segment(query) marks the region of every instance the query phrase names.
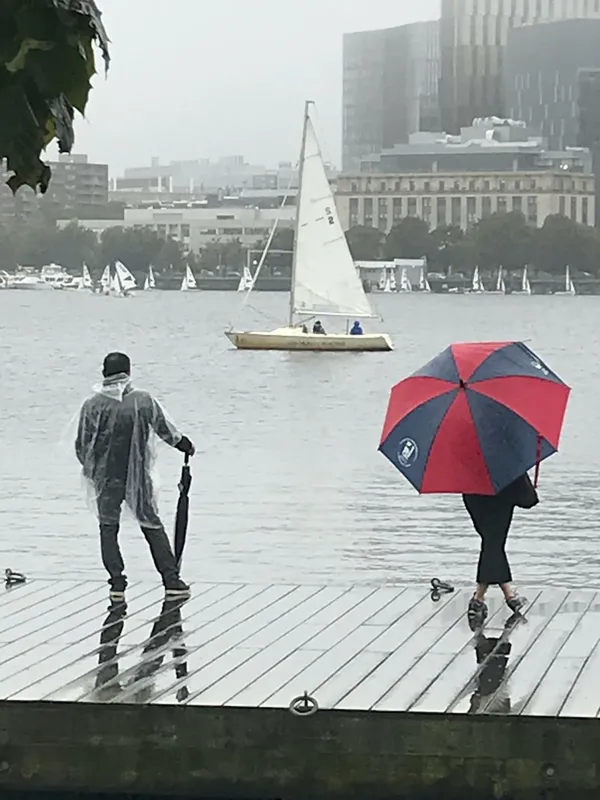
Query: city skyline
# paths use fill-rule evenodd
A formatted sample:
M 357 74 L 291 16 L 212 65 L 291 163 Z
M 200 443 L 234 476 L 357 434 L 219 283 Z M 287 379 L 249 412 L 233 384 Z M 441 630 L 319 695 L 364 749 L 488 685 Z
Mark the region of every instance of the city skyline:
M 423 0 L 417 7 L 401 7 L 396 0 L 375 0 L 366 6 L 355 7 L 340 0 L 307 0 L 294 8 L 293 18 L 287 5 L 274 0 L 256 0 L 252 4 L 236 0 L 226 6 L 197 0 L 154 0 L 150 11 L 145 0 L 99 0 L 110 39 L 113 62 L 106 81 L 103 72 L 95 77 L 86 119 L 77 118 L 74 152 L 87 154 L 92 162 L 109 163 L 111 175 L 121 175 L 125 167 L 143 166 L 158 155 L 163 163 L 179 160 L 241 155 L 249 162 L 271 167 L 297 156 L 301 126 L 302 104 L 305 99 L 316 100 L 323 155 L 337 166 L 341 165 L 342 39 L 344 32 L 382 28 L 438 17 L 440 0 Z M 55 159 L 57 150 L 50 146 L 46 158 Z

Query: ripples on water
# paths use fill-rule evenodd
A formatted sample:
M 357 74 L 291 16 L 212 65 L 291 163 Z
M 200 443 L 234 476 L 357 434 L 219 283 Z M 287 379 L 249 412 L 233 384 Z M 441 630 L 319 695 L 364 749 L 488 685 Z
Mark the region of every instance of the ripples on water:
M 377 450 L 390 387 L 453 341 L 524 339 L 573 387 L 560 453 L 541 466 L 541 506 L 531 512 L 518 512 L 508 546 L 514 571 L 521 583 L 600 586 L 600 558 L 597 545 L 600 448 L 597 402 L 600 391 L 599 329 L 600 297 L 372 296 L 398 349 L 390 354 L 251 353 L 233 351 L 222 333 L 231 320 L 268 329 L 287 318 L 287 296 L 257 294 L 241 316 L 236 293 L 155 293 L 124 300 L 73 293 L 0 292 L 0 384 L 2 391 L 0 480 L 1 564 L 34 576 L 74 575 L 105 579 L 99 559 L 95 522 L 85 504 L 71 447 L 59 446 L 62 433 L 98 376 L 104 353 L 121 348 L 133 356 L 135 383 L 155 392 L 184 431 L 196 441 L 199 453 L 193 462 L 192 514 L 184 572 L 189 580 L 373 583 L 428 581 L 434 574 L 461 583 L 473 579 L 478 543 L 458 497 L 419 496 Z M 122 537 L 130 577 L 155 577 L 146 545 L 132 523 L 125 522 Z M 172 524 L 180 459 L 177 453 L 161 447 L 161 510 L 166 523 Z

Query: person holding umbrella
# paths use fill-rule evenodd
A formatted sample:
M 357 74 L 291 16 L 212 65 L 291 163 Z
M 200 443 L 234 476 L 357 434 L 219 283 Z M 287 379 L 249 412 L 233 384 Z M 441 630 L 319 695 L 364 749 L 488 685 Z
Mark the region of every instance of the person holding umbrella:
M 474 632 L 484 626 L 488 613 L 485 597 L 489 585 L 499 585 L 509 609 L 518 615 L 524 608 L 528 600 L 517 594 L 512 584 L 512 575 L 505 549 L 506 542 L 516 507 L 528 509 L 538 504 L 539 500 L 537 493 L 527 473 L 525 473 L 495 495 L 463 494 L 463 501 L 475 529 L 481 538 L 481 546 L 476 578 L 477 584 L 475 592 L 469 603 L 468 610 L 469 625 Z
M 498 583 L 511 610 L 521 611 L 525 601 L 516 594 L 504 549 L 515 507 L 532 508 L 539 500 L 527 472 L 535 466 L 537 475 L 541 461 L 557 452 L 570 389 L 524 342 L 454 343 L 414 374 L 396 385 L 392 390 L 379 449 L 420 493 L 460 494 L 482 542 L 477 578 L 477 588 L 468 608 L 469 623 L 474 629 L 482 627 L 487 614 L 484 598 L 489 584 Z
M 123 504 L 134 514 L 148 543 L 155 566 L 161 577 L 168 596 L 189 596 L 190 588 L 180 577 L 178 564 L 158 513 L 151 472 L 154 459 L 153 444 L 156 437 L 190 457 L 194 455 L 195 449 L 191 441 L 180 433 L 151 394 L 134 388 L 131 382 L 131 361 L 124 353 L 114 352 L 107 355 L 103 364 L 103 383 L 83 405 L 80 412 L 75 451 L 96 507 L 99 520 L 102 561 L 109 575 L 110 595 L 113 600 L 123 600 L 127 583 L 122 555 L 118 543 L 121 511 Z

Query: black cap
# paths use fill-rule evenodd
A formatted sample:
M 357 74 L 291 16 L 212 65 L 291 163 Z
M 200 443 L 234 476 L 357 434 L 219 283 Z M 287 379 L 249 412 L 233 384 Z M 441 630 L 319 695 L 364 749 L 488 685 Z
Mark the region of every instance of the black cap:
M 103 376 L 106 378 L 122 373 L 130 375 L 131 371 L 131 363 L 130 359 L 126 354 L 119 352 L 110 352 L 105 358 L 103 364 Z

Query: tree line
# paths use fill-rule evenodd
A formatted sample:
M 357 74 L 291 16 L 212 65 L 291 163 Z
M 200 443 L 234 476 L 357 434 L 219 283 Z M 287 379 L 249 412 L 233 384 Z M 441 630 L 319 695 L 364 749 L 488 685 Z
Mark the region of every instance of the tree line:
M 10 225 L 0 223 L 0 270 L 13 271 L 20 266 L 38 268 L 55 262 L 77 275 L 85 262 L 94 277 L 98 277 L 106 265 L 121 261 L 135 274 L 146 273 L 150 264 L 158 271 L 184 272 L 186 264 L 198 271 L 224 276 L 231 272 L 240 272 L 248 260 L 248 251 L 239 239 L 209 242 L 200 253 L 186 252 L 182 244 L 147 227 L 136 228 L 116 226 L 105 229 L 98 238 L 95 232 L 74 222 L 62 228 L 54 222 L 39 216 L 31 219 L 13 220 Z M 272 250 L 291 250 L 293 243 L 293 231 L 283 228 L 274 236 Z M 285 270 L 291 259 L 280 263 L 281 257 L 274 253 L 270 261 L 272 267 Z M 258 259 L 265 242 L 257 240 L 252 259 Z
M 477 265 L 484 272 L 495 273 L 501 265 L 506 271 L 518 271 L 527 265 L 535 272 L 551 275 L 563 275 L 567 264 L 575 274 L 600 276 L 600 232 L 594 228 L 582 225 L 562 215 L 548 216 L 540 229 L 529 226 L 523 215 L 517 212 L 495 214 L 479 221 L 465 232 L 458 227 L 445 225 L 430 232 L 426 222 L 418 218 L 404 218 L 386 234 L 373 227 L 357 226 L 350 229 L 346 235 L 354 260 L 392 260 L 396 258 L 427 258 L 430 270 L 447 274 L 470 271 Z

